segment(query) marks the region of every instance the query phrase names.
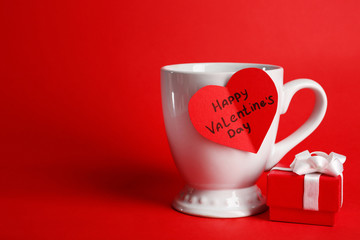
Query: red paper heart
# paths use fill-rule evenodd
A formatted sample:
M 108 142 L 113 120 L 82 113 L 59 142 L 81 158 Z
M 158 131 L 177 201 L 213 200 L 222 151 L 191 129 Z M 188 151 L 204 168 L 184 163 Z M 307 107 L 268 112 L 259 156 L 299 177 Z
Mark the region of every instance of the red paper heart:
M 278 102 L 278 94 L 275 86 L 272 80 L 263 70 L 255 68 L 248 68 L 236 72 L 230 79 L 226 87 L 211 85 L 205 86 L 195 93 L 190 100 L 188 105 L 190 118 L 195 128 L 200 134 L 208 139 L 217 143 L 248 152 L 257 153 L 268 131 L 276 113 Z

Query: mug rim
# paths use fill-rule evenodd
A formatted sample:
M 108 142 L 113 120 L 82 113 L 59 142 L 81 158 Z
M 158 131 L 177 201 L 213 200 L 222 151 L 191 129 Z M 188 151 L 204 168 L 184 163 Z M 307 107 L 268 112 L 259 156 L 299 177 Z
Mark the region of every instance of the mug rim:
M 280 66 L 271 64 L 251 63 L 229 62 L 200 62 L 198 63 L 184 63 L 167 65 L 162 67 L 161 71 L 172 73 L 191 74 L 223 74 L 234 73 L 241 69 L 248 68 L 252 68 L 252 67 L 261 69 L 267 72 L 279 70 L 284 69 Z M 204 67 L 210 65 L 223 65 L 224 69 L 227 67 L 239 68 L 236 70 L 230 70 L 206 71 Z

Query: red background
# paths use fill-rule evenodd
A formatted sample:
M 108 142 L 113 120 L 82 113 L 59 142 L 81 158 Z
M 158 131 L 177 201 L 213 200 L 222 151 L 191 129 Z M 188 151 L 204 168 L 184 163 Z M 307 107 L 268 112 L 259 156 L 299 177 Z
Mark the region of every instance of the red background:
M 249 1 L 223 0 L 218 2 L 186 0 L 178 1 L 13 1 L 0 2 L 1 29 L 0 46 L 1 161 L 0 174 L 0 239 L 134 239 L 139 238 L 178 239 L 232 239 L 236 238 L 299 239 L 338 238 L 352 239 L 360 233 L 357 225 L 359 213 L 359 161 L 357 152 L 359 124 L 359 78 L 357 73 L 360 62 L 360 1 Z M 285 68 L 285 82 L 302 77 L 314 79 L 324 87 L 329 99 L 328 111 L 320 127 L 308 138 L 289 153 L 284 160 L 290 161 L 295 154 L 305 149 L 329 152 L 333 151 L 346 155 L 344 205 L 335 228 L 268 221 L 268 213 L 241 219 L 210 219 L 194 217 L 178 213 L 170 208 L 171 201 L 183 184 L 172 160 L 165 134 L 161 107 L 159 70 L 161 66 L 176 63 L 205 61 L 259 62 L 280 65 Z M 311 111 L 314 99 L 312 93 L 305 90 L 295 96 L 288 112 L 280 121 L 279 139 L 285 137 L 304 122 Z M 266 180 L 265 175 L 259 181 L 260 186 L 265 192 Z

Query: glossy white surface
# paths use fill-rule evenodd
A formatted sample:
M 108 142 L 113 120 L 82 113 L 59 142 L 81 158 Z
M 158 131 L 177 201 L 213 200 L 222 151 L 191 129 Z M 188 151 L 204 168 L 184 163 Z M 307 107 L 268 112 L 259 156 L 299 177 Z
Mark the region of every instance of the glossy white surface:
M 273 166 L 292 148 L 306 137 L 319 125 L 326 111 L 326 96 L 322 88 L 315 82 L 311 80 L 298 80 L 290 82 L 283 86 L 283 69 L 279 66 L 256 64 L 230 63 L 199 63 L 195 64 L 183 64 L 166 66 L 161 69 L 161 78 L 162 100 L 165 125 L 170 147 L 175 163 L 181 174 L 189 186 L 197 190 L 240 190 L 246 188 L 253 187 L 263 171 Z M 274 120 L 257 154 L 247 152 L 227 147 L 213 142 L 201 136 L 195 129 L 190 120 L 188 112 L 188 103 L 193 94 L 201 88 L 207 85 L 225 86 L 234 72 L 247 67 L 255 67 L 265 70 L 274 82 L 278 93 L 278 105 Z M 317 100 L 313 113 L 307 122 L 293 134 L 276 145 L 275 140 L 279 122 L 280 114 L 285 113 L 293 95 L 302 88 L 311 88 L 315 92 Z M 200 215 L 193 212 L 196 207 L 192 204 L 189 214 Z M 190 208 L 184 208 L 183 212 Z
M 254 186 L 247 188 L 223 190 L 200 190 L 187 186 L 178 194 L 173 203 L 173 207 L 180 212 L 198 216 L 221 218 L 228 218 L 243 217 L 261 213 L 267 209 L 266 204 L 265 206 L 266 201 L 262 195 L 260 190 L 255 184 Z

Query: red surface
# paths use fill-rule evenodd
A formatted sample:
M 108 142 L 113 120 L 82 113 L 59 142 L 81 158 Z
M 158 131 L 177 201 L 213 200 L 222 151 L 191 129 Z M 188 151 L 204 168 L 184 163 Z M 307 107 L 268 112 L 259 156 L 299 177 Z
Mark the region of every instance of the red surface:
M 190 100 L 188 105 L 190 118 L 196 130 L 203 136 L 210 140 L 223 145 L 253 153 L 257 153 L 274 119 L 278 104 L 278 94 L 274 82 L 263 70 L 255 68 L 247 68 L 234 73 L 225 87 L 209 85 L 202 88 L 193 95 Z
M 335 214 L 339 211 L 341 204 L 341 177 L 332 177 L 324 175 L 320 175 L 319 188 L 319 197 L 318 201 L 319 205 L 319 211 L 309 211 L 303 210 L 304 179 L 304 175 L 298 175 L 292 172 L 272 170 L 267 177 L 267 204 L 269 207 L 269 219 L 274 220 L 288 222 L 304 223 L 326 225 L 334 225 Z
M 1 239 L 238 239 L 320 239 L 355 239 L 358 235 L 360 163 L 358 149 L 359 119 L 359 88 L 360 30 L 360 1 L 231 1 L 225 0 L 218 2 L 185 0 L 176 2 L 166 1 L 14 1 L 1 1 L 0 13 L 1 35 L 0 40 L 1 156 L 0 179 Z M 179 214 L 170 208 L 171 200 L 183 185 L 171 157 L 163 124 L 160 96 L 160 67 L 167 64 L 205 61 L 259 62 L 281 65 L 285 70 L 285 82 L 295 78 L 306 77 L 316 80 L 324 87 L 330 102 L 324 121 L 314 133 L 290 152 L 284 160 L 291 161 L 294 155 L 306 149 L 329 152 L 333 151 L 346 155 L 344 187 L 344 205 L 339 214 L 337 224 L 334 228 L 268 221 L 268 213 L 241 219 L 206 219 Z M 311 92 L 304 90 L 295 96 L 286 114 L 281 119 L 278 139 L 282 139 L 302 124 L 310 113 L 314 98 Z M 265 174 L 259 181 L 260 188 L 266 190 Z
M 272 206 L 290 208 L 302 209 L 303 207 L 304 179 L 304 175 L 297 175 L 296 173 L 283 171 L 273 170 L 268 174 L 267 181 L 267 205 Z M 341 176 L 333 177 L 325 175 L 321 175 L 319 183 L 319 211 L 338 211 L 340 207 L 341 203 Z
M 337 212 L 318 211 L 300 210 L 302 209 L 286 208 L 270 206 L 269 211 L 269 219 L 273 221 L 291 222 L 294 223 L 309 224 L 329 226 L 334 226 L 336 223 L 336 218 Z

